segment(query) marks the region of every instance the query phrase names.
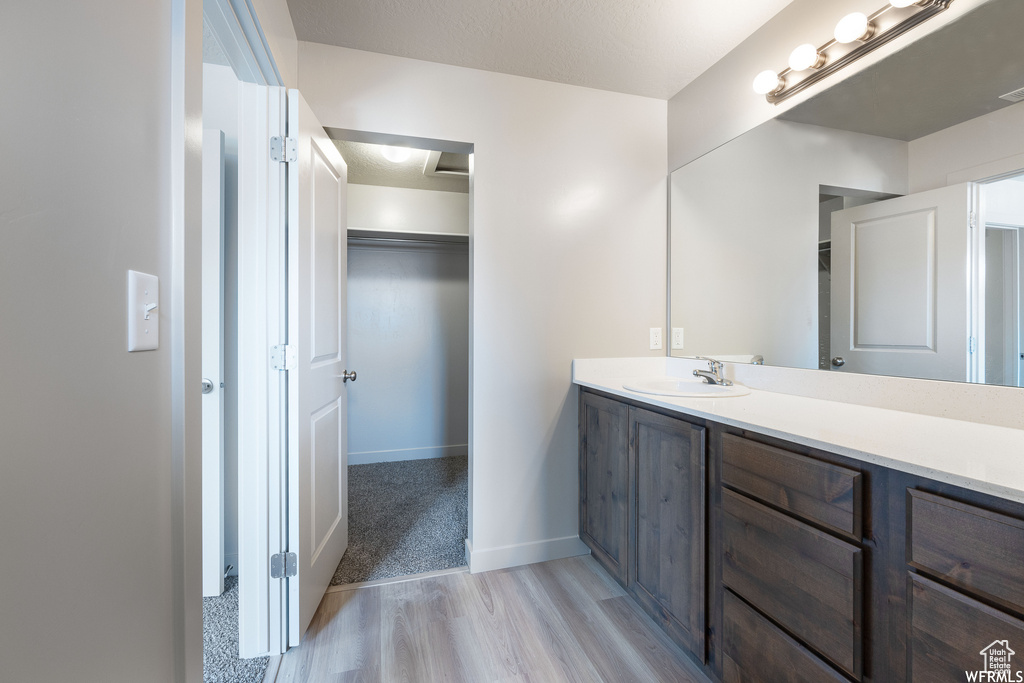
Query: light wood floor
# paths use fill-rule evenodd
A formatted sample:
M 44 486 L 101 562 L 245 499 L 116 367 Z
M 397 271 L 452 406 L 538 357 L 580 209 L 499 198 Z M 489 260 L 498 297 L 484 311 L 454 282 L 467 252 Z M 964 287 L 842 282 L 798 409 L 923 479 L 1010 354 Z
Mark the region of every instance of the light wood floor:
M 282 656 L 276 682 L 308 681 L 337 683 L 372 682 L 380 683 L 462 681 L 469 683 L 506 682 L 647 682 L 708 683 L 706 679 L 591 557 L 584 556 L 479 574 L 458 573 L 407 582 L 328 593 L 321 604 L 301 645 Z

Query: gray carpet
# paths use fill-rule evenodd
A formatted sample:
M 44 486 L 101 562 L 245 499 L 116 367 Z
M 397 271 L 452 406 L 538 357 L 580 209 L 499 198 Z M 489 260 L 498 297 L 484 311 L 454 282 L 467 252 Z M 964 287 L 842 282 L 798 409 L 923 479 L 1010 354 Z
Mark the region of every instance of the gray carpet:
M 218 597 L 203 597 L 204 648 L 204 683 L 258 683 L 262 680 L 269 661 L 269 657 L 261 657 L 250 659 L 240 659 L 238 655 L 239 639 L 238 616 L 238 576 L 230 576 L 225 579 L 225 592 Z
M 331 582 L 338 585 L 440 570 L 464 565 L 468 521 L 468 459 L 465 455 L 442 458 L 349 466 L 349 546 Z

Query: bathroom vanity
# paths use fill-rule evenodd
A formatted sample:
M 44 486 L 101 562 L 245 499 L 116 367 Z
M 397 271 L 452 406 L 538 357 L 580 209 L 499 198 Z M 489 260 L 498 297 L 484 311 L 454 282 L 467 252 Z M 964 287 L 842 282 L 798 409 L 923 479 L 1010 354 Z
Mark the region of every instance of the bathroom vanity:
M 576 367 L 574 380 L 579 386 L 580 535 L 595 557 L 661 627 L 718 681 L 963 681 L 965 672 L 984 669 L 989 644 L 1024 648 L 1024 430 L 756 390 L 747 396 L 707 399 L 647 395 L 624 390 L 623 381 Z

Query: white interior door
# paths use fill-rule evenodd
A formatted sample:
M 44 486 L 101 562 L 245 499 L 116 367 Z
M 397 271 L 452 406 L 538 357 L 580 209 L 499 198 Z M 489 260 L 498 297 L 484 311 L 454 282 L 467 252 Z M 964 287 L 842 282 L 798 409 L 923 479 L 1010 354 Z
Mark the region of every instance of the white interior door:
M 288 137 L 297 141 L 297 160 L 288 165 L 288 345 L 297 352 L 296 366 L 288 371 L 288 471 L 289 551 L 297 554 L 297 577 L 289 580 L 288 611 L 289 645 L 298 645 L 348 545 L 347 481 L 347 402 L 343 378 L 346 356 L 346 193 L 347 169 L 342 158 L 298 90 L 288 90 Z
M 975 193 L 973 184 L 966 183 L 838 211 L 832 214 L 831 355 L 834 370 L 924 378 L 965 381 L 971 378 L 970 346 L 971 326 L 971 217 Z
M 216 596 L 223 592 L 225 567 L 224 534 L 224 417 L 223 392 L 224 284 L 223 273 L 224 251 L 224 135 L 220 130 L 203 130 L 202 175 L 202 371 L 204 380 L 202 404 L 202 450 L 203 596 Z

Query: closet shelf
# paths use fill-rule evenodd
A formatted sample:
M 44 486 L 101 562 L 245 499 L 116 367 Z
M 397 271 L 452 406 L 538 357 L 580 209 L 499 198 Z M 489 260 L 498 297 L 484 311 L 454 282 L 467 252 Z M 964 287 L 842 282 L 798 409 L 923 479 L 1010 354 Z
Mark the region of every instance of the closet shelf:
M 382 230 L 376 229 L 356 228 L 349 227 L 347 231 L 348 239 L 367 240 L 432 243 L 453 244 L 468 244 L 468 235 L 456 233 L 425 232 Z

